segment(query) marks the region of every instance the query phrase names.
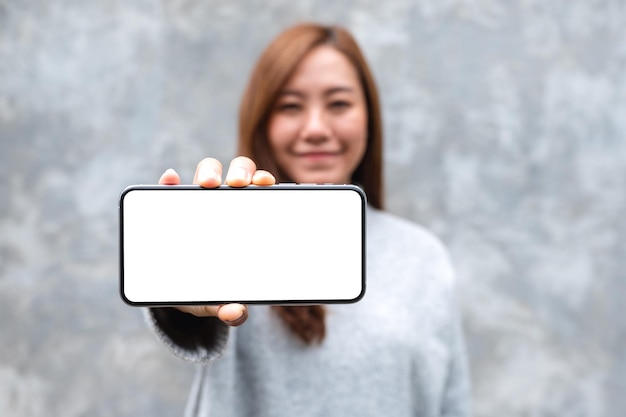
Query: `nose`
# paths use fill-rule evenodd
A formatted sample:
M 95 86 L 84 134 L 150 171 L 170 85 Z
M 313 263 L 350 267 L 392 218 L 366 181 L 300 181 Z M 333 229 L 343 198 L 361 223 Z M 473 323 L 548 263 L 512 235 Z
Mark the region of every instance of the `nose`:
M 330 128 L 326 117 L 322 109 L 313 108 L 308 110 L 305 117 L 306 117 L 301 134 L 303 139 L 312 142 L 322 142 L 328 139 L 330 131 Z

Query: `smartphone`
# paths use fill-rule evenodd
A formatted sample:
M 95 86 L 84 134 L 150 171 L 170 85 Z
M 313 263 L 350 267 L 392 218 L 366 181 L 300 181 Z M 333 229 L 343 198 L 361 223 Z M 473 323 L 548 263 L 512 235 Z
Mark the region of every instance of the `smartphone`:
M 366 195 L 359 187 L 352 185 L 320 185 L 280 184 L 271 186 L 253 186 L 234 188 L 226 186 L 210 189 L 193 186 L 135 185 L 123 190 L 119 199 L 120 275 L 121 298 L 128 304 L 135 306 L 151 306 L 237 303 L 286 305 L 299 304 L 351 303 L 361 299 L 365 292 L 365 233 Z

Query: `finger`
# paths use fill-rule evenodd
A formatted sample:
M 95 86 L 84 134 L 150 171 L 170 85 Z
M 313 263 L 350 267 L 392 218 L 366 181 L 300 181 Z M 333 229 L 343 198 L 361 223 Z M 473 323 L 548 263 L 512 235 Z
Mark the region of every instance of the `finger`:
M 242 324 L 247 320 L 248 316 L 248 310 L 246 306 L 241 304 L 225 304 L 218 307 L 217 314 L 218 318 L 227 324 L 234 327 L 238 326 Z
M 221 179 L 222 173 L 222 164 L 217 159 L 211 158 L 206 158 L 198 163 L 194 177 L 193 183 L 206 188 L 214 188 L 219 186 L 223 180 Z
M 253 175 L 252 180 L 252 184 L 266 186 L 273 185 L 277 182 L 275 178 L 270 172 L 263 170 L 257 170 Z
M 158 182 L 161 185 L 176 185 L 180 184 L 180 177 L 176 171 L 170 168 L 165 171 L 161 176 Z
M 194 306 L 181 306 L 175 307 L 179 310 L 186 313 L 191 314 L 198 317 L 216 317 L 217 315 L 219 306 L 212 306 L 196 305 Z
M 248 317 L 248 310 L 246 305 L 232 303 L 234 304 L 226 304 L 218 306 L 209 305 L 181 306 L 175 307 L 179 310 L 186 313 L 191 314 L 197 317 L 217 317 L 227 325 L 235 327 L 244 323 Z
M 256 170 L 256 164 L 250 159 L 246 157 L 240 156 L 232 160 L 229 167 L 226 179 L 226 184 L 233 187 L 243 187 L 249 185 Z

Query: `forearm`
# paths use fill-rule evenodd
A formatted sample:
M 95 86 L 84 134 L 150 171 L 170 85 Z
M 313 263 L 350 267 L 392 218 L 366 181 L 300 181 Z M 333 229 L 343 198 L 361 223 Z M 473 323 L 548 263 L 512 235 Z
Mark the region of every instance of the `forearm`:
M 170 307 L 145 309 L 145 316 L 150 327 L 156 335 L 170 350 L 173 354 L 185 360 L 196 362 L 208 362 L 221 356 L 227 344 L 229 335 L 229 327 L 215 317 L 197 317 Z

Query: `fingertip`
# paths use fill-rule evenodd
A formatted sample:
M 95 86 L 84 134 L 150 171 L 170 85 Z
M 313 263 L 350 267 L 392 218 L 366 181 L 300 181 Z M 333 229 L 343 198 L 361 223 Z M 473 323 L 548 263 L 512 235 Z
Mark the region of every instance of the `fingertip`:
M 158 183 L 162 185 L 176 185 L 180 183 L 180 179 L 179 175 L 174 169 L 170 168 L 168 168 L 161 176 Z
M 226 184 L 232 187 L 244 187 L 251 184 L 252 176 L 250 172 L 246 168 L 242 167 L 233 167 L 229 169 L 228 174 L 226 180 Z
M 276 181 L 275 177 L 269 172 L 264 170 L 257 170 L 253 176 L 252 181 L 253 184 L 256 185 L 266 186 L 273 185 L 277 182 Z
M 199 185 L 204 188 L 215 188 L 220 186 L 221 184 L 221 177 L 217 176 L 218 177 L 207 177 L 200 179 L 198 179 L 198 185 Z
M 232 187 L 244 187 L 250 185 L 254 174 L 256 170 L 256 164 L 250 158 L 242 156 L 238 156 L 231 161 L 226 178 L 226 184 Z
M 219 307 L 217 311 L 218 318 L 230 326 L 236 327 L 244 323 L 248 316 L 248 310 L 246 306 L 241 304 L 226 304 Z
M 194 178 L 194 183 L 206 188 L 214 188 L 220 186 L 223 178 L 221 176 L 222 172 L 222 167 L 220 162 L 213 158 L 204 158 L 197 166 Z

